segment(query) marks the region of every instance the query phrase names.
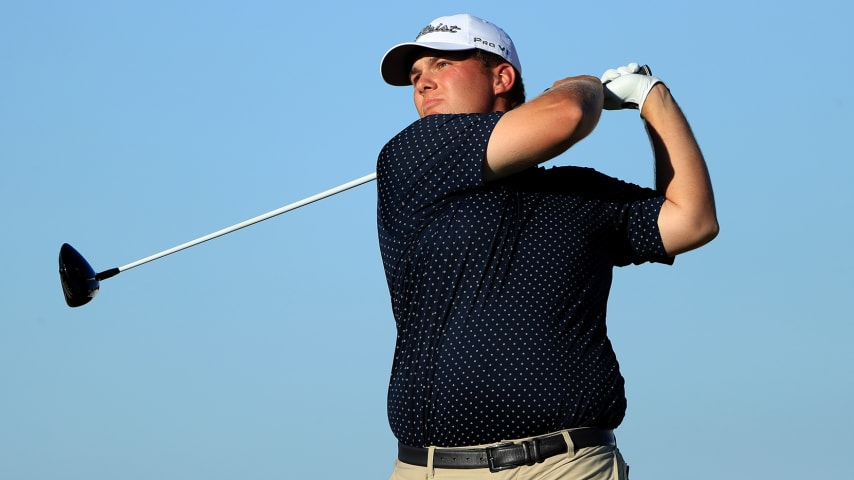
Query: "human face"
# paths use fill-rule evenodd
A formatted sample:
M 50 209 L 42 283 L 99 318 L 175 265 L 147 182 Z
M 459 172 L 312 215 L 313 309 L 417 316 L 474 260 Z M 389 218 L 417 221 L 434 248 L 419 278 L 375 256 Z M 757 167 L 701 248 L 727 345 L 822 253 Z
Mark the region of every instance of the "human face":
M 470 51 L 458 52 L 445 52 L 426 49 L 414 62 L 410 71 L 410 79 L 414 88 L 413 98 L 415 106 L 421 118 L 434 114 L 487 113 L 497 110 L 497 97 L 494 87 L 495 79 L 491 70 L 487 69 L 479 59 L 472 55 Z

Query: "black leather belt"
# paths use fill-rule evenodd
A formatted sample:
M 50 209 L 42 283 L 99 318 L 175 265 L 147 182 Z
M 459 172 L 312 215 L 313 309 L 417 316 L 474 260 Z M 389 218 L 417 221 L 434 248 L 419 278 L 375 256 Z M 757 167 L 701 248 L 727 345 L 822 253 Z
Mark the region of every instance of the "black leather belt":
M 484 448 L 470 449 L 434 449 L 433 468 L 471 469 L 476 468 L 488 468 L 493 472 L 539 463 L 552 456 L 567 452 L 567 445 L 562 434 L 554 434 L 516 443 L 504 443 Z M 612 429 L 583 428 L 572 430 L 568 432 L 575 449 L 597 446 L 616 446 L 616 440 Z M 399 444 L 398 459 L 404 463 L 427 467 L 428 449 Z

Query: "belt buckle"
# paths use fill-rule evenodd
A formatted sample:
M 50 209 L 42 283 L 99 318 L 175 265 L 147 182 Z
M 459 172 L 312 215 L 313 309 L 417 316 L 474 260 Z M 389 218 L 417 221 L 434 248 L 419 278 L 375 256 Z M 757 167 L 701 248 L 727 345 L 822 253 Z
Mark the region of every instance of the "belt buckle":
M 494 451 L 500 448 L 516 445 L 511 442 L 505 442 L 485 448 L 488 465 L 489 469 L 491 473 L 495 473 L 500 471 L 517 468 L 521 465 L 512 464 L 503 466 L 496 466 L 495 464 Z

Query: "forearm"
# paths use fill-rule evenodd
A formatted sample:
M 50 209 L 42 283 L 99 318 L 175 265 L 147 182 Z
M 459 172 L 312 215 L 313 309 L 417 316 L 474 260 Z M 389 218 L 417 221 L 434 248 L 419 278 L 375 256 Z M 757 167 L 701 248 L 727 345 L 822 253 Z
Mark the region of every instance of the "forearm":
M 588 135 L 595 128 L 601 115 L 603 100 L 602 83 L 595 77 L 582 76 L 556 81 L 552 88 L 528 102 L 504 114 L 491 135 L 487 148 L 485 175 L 488 180 L 499 178 L 525 169 L 554 158 Z
M 659 217 L 659 226 L 666 251 L 673 255 L 696 248 L 712 240 L 719 231 L 712 187 L 707 167 L 701 151 L 689 124 L 682 111 L 664 84 L 657 84 L 650 92 L 644 104 L 641 114 L 645 121 L 655 155 L 657 188 L 665 195 L 665 201 Z
M 555 82 L 551 88 L 544 92 L 542 96 L 563 96 L 558 100 L 562 103 L 560 108 L 564 108 L 567 103 L 577 110 L 578 115 L 573 123 L 570 142 L 574 143 L 590 134 L 598 123 L 603 109 L 604 93 L 601 82 L 598 78 L 591 76 L 581 76 L 562 80 Z

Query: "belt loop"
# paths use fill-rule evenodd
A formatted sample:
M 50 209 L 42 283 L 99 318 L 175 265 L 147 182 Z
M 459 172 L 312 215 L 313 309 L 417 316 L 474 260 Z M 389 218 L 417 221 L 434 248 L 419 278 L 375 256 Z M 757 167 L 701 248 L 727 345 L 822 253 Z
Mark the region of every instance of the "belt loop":
M 435 446 L 429 446 L 427 453 L 427 466 L 426 464 L 427 472 L 427 478 L 431 479 L 435 477 L 435 470 L 433 464 L 434 462 Z
M 575 446 L 571 438 L 568 430 L 562 430 L 561 433 L 567 446 L 567 455 L 570 459 L 575 456 Z

